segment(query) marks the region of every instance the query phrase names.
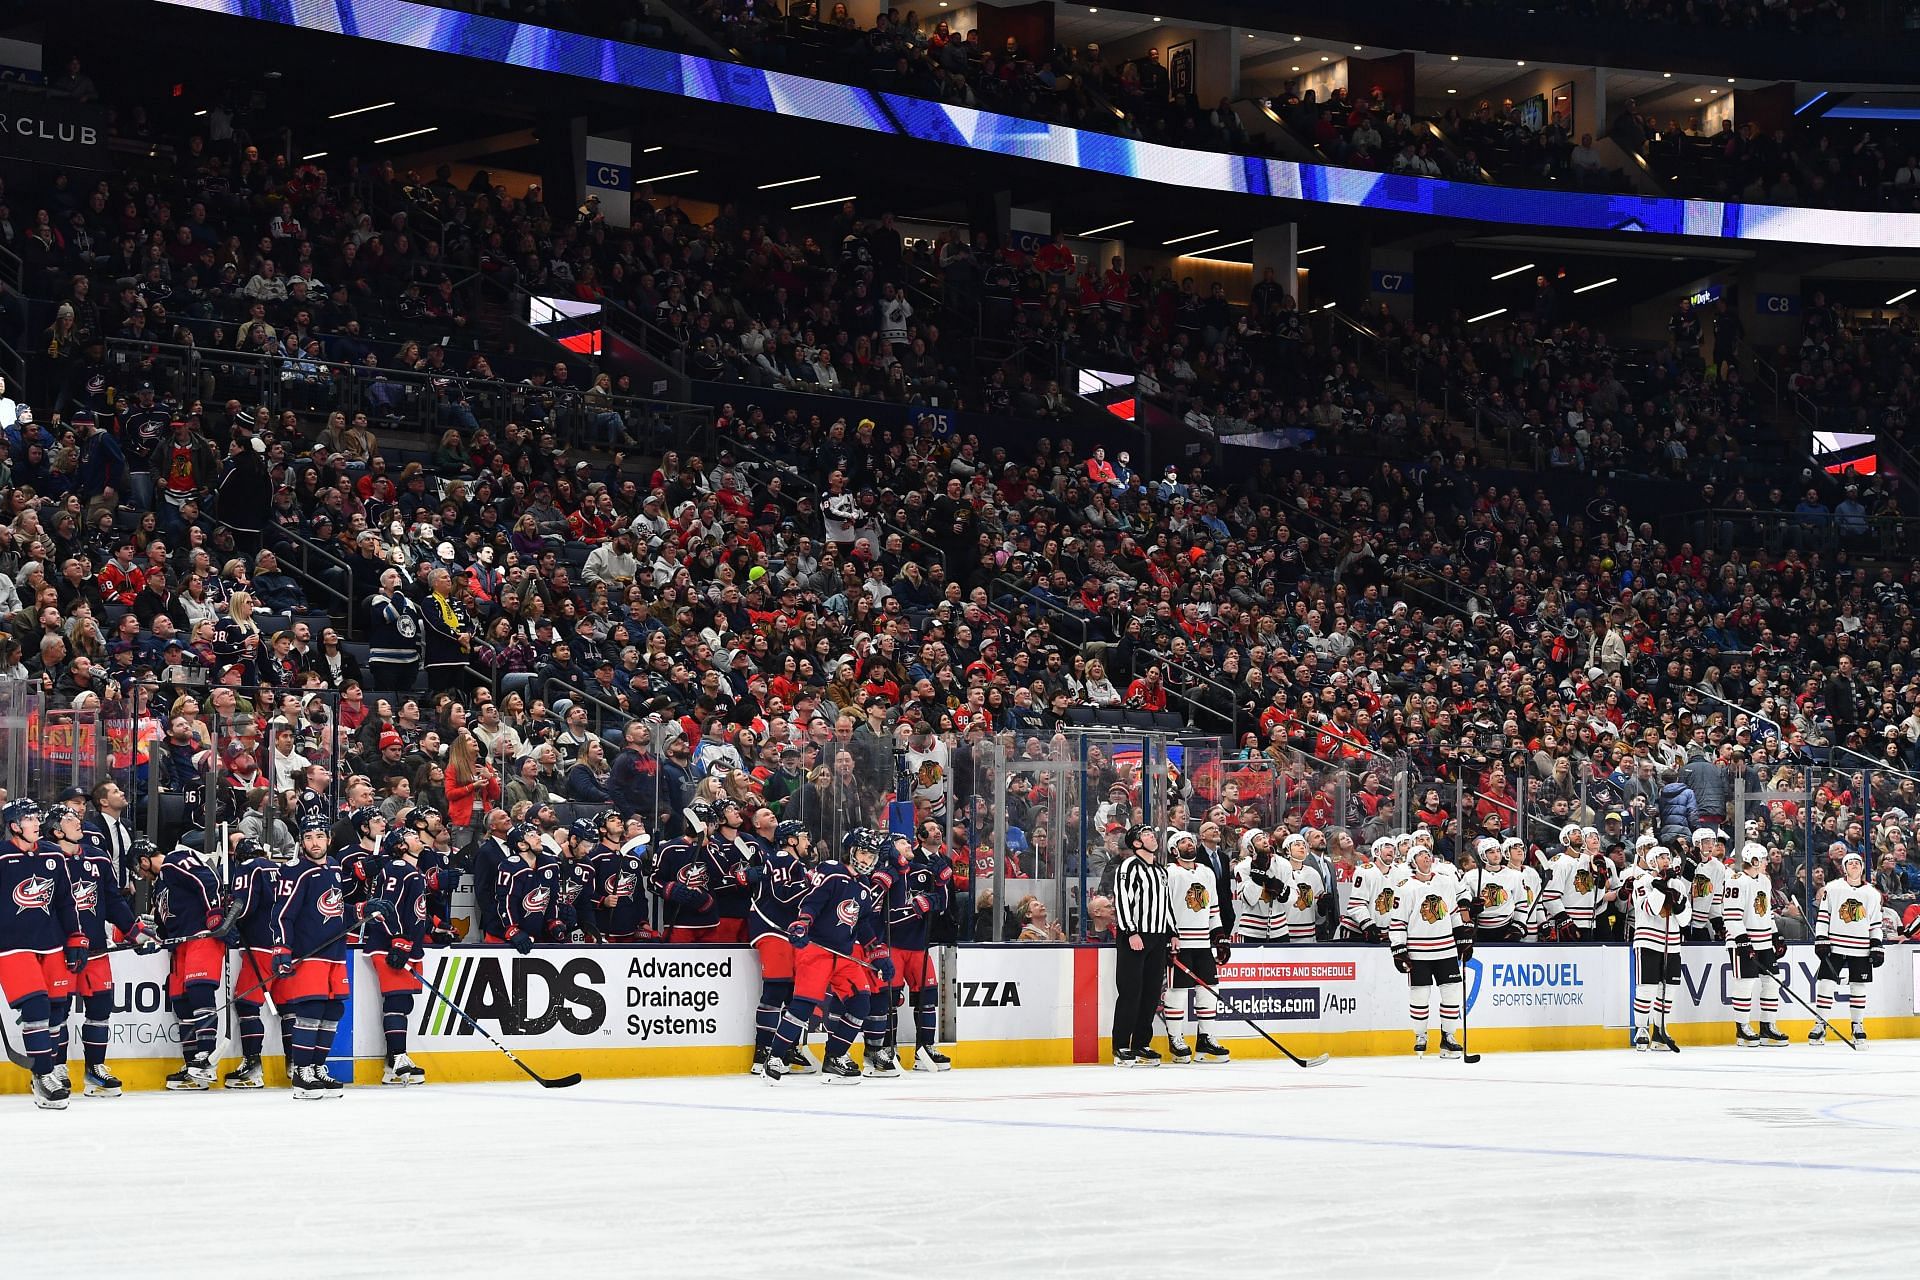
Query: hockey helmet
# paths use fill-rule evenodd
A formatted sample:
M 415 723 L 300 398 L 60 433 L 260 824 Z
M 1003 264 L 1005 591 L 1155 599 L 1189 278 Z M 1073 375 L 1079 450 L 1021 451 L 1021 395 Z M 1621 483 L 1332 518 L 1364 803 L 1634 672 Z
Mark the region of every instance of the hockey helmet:
M 82 807 L 71 803 L 59 802 L 49 807 L 43 814 L 43 831 L 57 831 L 61 824 L 69 820 L 81 821 L 84 816 Z
M 0 821 L 10 834 L 29 821 L 39 822 L 43 821 L 43 812 L 36 802 L 26 797 L 8 802 L 0 811 Z
M 699 832 L 703 833 L 719 825 L 723 816 L 719 806 L 711 802 L 699 801 L 689 806 L 686 811 L 686 815 Z
M 355 835 L 360 838 L 365 838 L 374 833 L 374 826 L 377 821 L 384 828 L 387 823 L 386 815 L 373 806 L 364 806 L 352 811 L 348 816 Z
M 1381 836 L 1372 841 L 1370 847 L 1370 854 L 1377 860 L 1390 859 L 1394 853 L 1395 843 L 1391 836 Z
M 1689 837 L 1691 843 L 1697 848 L 1702 846 L 1707 842 L 1718 838 L 1717 833 L 1709 828 L 1701 827 L 1693 830 Z
M 1143 847 L 1142 842 L 1144 838 L 1152 834 L 1152 828 L 1143 824 L 1132 824 L 1124 833 L 1123 842 L 1129 849 Z
M 410 841 L 417 840 L 417 834 L 405 826 L 388 831 L 382 839 L 380 850 L 383 856 L 394 858 L 403 857 L 415 847 Z
M 1743 847 L 1740 854 L 1739 864 L 1743 869 L 1753 866 L 1765 866 L 1769 859 L 1769 853 L 1765 846 L 1757 842 L 1749 841 Z
M 266 856 L 266 849 L 256 838 L 241 835 L 232 845 L 232 856 L 237 860 L 257 859 Z
M 1843 868 L 1850 863 L 1858 863 L 1865 868 L 1866 862 L 1865 856 L 1855 849 L 1849 849 L 1841 856 L 1840 863 Z
M 774 844 L 778 847 L 784 847 L 797 836 L 808 833 L 805 824 L 799 821 L 788 819 L 777 824 L 774 834 Z
M 568 834 L 574 839 L 586 841 L 596 841 L 600 833 L 600 826 L 592 817 L 583 817 L 575 818 L 568 828 Z
M 1193 860 L 1197 855 L 1197 840 L 1193 833 L 1183 830 L 1176 830 L 1167 836 L 1166 847 L 1171 855 L 1185 861 Z
M 880 848 L 872 839 L 869 831 L 867 839 L 853 840 L 847 852 L 847 866 L 855 876 L 864 876 L 870 874 L 878 867 L 880 860 Z
M 1300 833 L 1291 833 L 1282 842 L 1282 852 L 1290 856 L 1295 847 L 1305 850 L 1307 846 L 1306 836 Z
M 865 827 L 857 827 L 845 832 L 841 842 L 842 858 L 850 864 L 856 851 L 861 848 L 872 848 L 870 833 Z
M 1579 823 L 1570 822 L 1562 826 L 1559 832 L 1560 843 L 1565 846 L 1578 842 L 1582 839 L 1582 829 Z

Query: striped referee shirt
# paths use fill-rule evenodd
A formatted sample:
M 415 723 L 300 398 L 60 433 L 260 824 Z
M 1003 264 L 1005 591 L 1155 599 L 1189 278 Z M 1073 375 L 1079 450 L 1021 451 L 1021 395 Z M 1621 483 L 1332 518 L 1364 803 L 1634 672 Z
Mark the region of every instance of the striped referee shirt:
M 1174 919 L 1170 900 L 1166 867 L 1157 862 L 1150 862 L 1138 856 L 1128 856 L 1120 863 L 1115 876 L 1113 897 L 1117 934 L 1171 935 L 1174 931 Z

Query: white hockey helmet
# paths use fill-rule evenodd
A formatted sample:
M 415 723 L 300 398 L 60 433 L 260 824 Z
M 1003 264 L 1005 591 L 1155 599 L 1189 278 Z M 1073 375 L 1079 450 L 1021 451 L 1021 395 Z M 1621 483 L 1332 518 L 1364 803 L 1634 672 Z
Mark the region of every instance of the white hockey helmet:
M 1395 842 L 1393 836 L 1381 836 L 1372 841 L 1369 847 L 1370 854 L 1377 860 L 1390 860 L 1395 850 Z
M 1652 833 L 1643 833 L 1635 839 L 1634 844 L 1636 855 L 1658 844 L 1657 838 Z
M 1583 840 L 1597 842 L 1601 839 L 1601 832 L 1596 828 L 1592 826 L 1585 826 L 1581 828 L 1581 833 Z
M 1282 842 L 1281 847 L 1283 854 L 1290 854 L 1291 850 L 1297 846 L 1303 849 L 1307 848 L 1307 841 L 1304 834 L 1296 832 L 1288 835 Z
M 1741 849 L 1739 860 L 1739 865 L 1744 869 L 1751 866 L 1758 865 L 1764 867 L 1769 859 L 1769 853 L 1765 846 L 1757 842 L 1749 841 Z
M 1562 827 L 1559 833 L 1559 840 L 1563 846 L 1573 844 L 1582 838 L 1582 829 L 1579 823 L 1569 822 Z
M 1501 841 L 1491 836 L 1484 836 L 1476 840 L 1474 848 L 1475 854 L 1484 861 L 1489 855 L 1498 851 L 1501 847 Z
M 1866 858 L 1858 850 L 1849 849 L 1841 856 L 1840 863 L 1843 868 L 1849 863 L 1860 863 L 1863 868 L 1867 865 Z
M 1717 833 L 1710 828 L 1702 827 L 1693 830 L 1690 836 L 1691 841 L 1697 848 L 1707 842 L 1718 838 Z
M 1170 856 L 1193 858 L 1197 849 L 1197 838 L 1192 832 L 1182 829 L 1178 829 L 1169 833 L 1166 838 L 1165 846 Z
M 1434 842 L 1434 835 L 1431 829 L 1423 825 L 1411 832 L 1406 838 L 1413 844 L 1425 846 L 1432 846 Z

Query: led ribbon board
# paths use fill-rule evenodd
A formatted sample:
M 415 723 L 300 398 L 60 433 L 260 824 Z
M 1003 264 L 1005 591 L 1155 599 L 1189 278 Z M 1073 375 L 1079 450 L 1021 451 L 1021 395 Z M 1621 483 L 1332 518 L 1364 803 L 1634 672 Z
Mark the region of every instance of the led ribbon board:
M 1553 229 L 1627 232 L 1889 249 L 1920 248 L 1920 214 L 1882 213 L 1488 186 L 1174 147 L 860 88 L 402 0 L 158 0 L 174 6 L 467 57 L 639 89 L 1193 189 L 1288 199 L 1318 204 Z

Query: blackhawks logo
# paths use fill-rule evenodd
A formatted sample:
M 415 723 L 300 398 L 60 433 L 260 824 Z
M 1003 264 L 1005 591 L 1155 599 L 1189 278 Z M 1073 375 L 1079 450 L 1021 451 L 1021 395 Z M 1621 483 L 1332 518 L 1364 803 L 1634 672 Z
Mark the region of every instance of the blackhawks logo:
M 1188 910 L 1198 912 L 1206 910 L 1209 898 L 1208 892 L 1205 886 L 1197 881 L 1189 885 L 1185 894 L 1185 904 Z
M 1764 890 L 1755 894 L 1753 900 L 1753 911 L 1756 916 L 1763 917 L 1770 913 L 1770 903 L 1768 895 Z
M 1375 897 L 1373 903 L 1373 908 L 1376 915 L 1384 916 L 1390 914 L 1398 905 L 1397 897 L 1391 888 L 1382 888 Z
M 1498 908 L 1506 904 L 1508 900 L 1508 894 L 1504 887 L 1497 883 L 1484 885 L 1480 895 L 1481 904 L 1485 908 Z
M 1714 887 L 1710 878 L 1703 874 L 1696 874 L 1693 879 L 1691 889 L 1691 897 L 1695 899 L 1710 898 Z
M 1303 881 L 1296 884 L 1293 903 L 1294 908 L 1301 910 L 1310 910 L 1314 904 L 1315 896 L 1311 885 Z
M 1573 879 L 1573 887 L 1575 892 L 1579 894 L 1586 894 L 1591 892 L 1594 886 L 1594 881 L 1591 871 L 1583 868 L 1575 872 Z
M 1444 919 L 1448 913 L 1444 899 L 1438 895 L 1430 894 L 1421 900 L 1419 908 L 1420 917 L 1424 922 L 1435 923 Z
M 1864 905 L 1859 899 L 1849 897 L 1841 903 L 1839 911 L 1840 920 L 1847 923 L 1857 923 L 1864 919 L 1866 914 Z

